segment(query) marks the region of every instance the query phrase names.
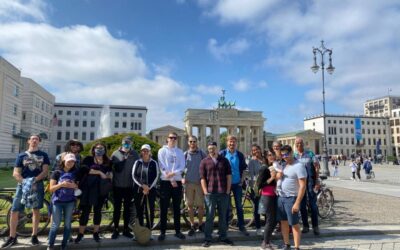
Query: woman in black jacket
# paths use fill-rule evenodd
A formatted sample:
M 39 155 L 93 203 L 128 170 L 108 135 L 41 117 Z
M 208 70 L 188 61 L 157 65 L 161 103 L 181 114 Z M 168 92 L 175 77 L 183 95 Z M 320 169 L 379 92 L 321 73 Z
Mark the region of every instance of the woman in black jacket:
M 270 241 L 273 230 L 276 225 L 276 215 L 277 203 L 275 191 L 276 187 L 276 173 L 279 168 L 279 164 L 276 160 L 276 156 L 274 150 L 269 150 L 264 152 L 264 156 L 265 162 L 261 168 L 256 182 L 257 189 L 261 196 L 259 206 L 259 214 L 265 214 L 266 218 L 266 222 L 265 227 L 262 245 L 261 244 L 261 249 L 273 249 Z
M 154 207 L 156 196 L 156 185 L 160 174 L 157 162 L 151 158 L 151 148 L 148 144 L 144 144 L 141 148 L 140 159 L 135 162 L 132 171 L 132 176 L 134 183 L 134 199 L 136 210 L 136 215 L 138 219 L 141 226 L 145 225 L 144 224 L 144 218 L 145 208 L 151 214 L 146 214 L 146 225 L 150 230 L 153 226 L 154 216 Z

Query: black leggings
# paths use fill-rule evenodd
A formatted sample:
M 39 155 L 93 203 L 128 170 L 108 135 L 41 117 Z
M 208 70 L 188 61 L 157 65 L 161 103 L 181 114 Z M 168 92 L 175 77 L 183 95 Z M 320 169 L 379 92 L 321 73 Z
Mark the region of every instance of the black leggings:
M 130 228 L 128 228 L 130 217 L 130 207 L 132 203 L 133 196 L 133 192 L 132 188 L 128 188 L 114 187 L 113 190 L 114 207 L 113 214 L 113 218 L 114 228 L 118 230 L 121 213 L 121 208 L 123 203 L 123 214 L 124 230 L 128 230 Z
M 172 187 L 171 181 L 163 181 L 163 179 L 160 183 L 160 229 L 161 233 L 165 233 L 167 228 L 167 222 L 168 210 L 170 203 L 171 198 L 172 200 L 174 219 L 174 226 L 176 233 L 180 232 L 181 227 L 180 222 L 181 214 L 180 214 L 182 195 L 183 195 L 182 188 L 182 184 L 179 180 L 177 183 L 179 187 Z
M 86 226 L 88 222 L 90 213 L 92 208 L 92 205 L 80 205 L 81 213 L 81 215 L 79 221 L 80 226 Z M 99 201 L 97 205 L 93 206 L 93 214 L 94 212 L 93 219 L 93 224 L 96 225 L 100 225 L 101 221 L 102 213 L 101 215 L 101 210 L 104 203 L 104 201 Z
M 276 217 L 277 203 L 277 197 L 275 196 L 263 196 L 261 200 L 259 201 L 264 201 L 264 205 L 266 209 L 266 214 L 265 221 L 266 221 L 265 225 L 264 234 L 263 238 L 265 243 L 270 243 L 272 233 L 277 223 Z
M 136 209 L 137 214 L 136 215 L 141 226 L 144 226 L 144 218 L 146 215 L 146 225 L 150 230 L 153 226 L 154 218 L 155 217 L 154 213 L 155 207 L 156 191 L 154 188 L 150 190 L 148 195 L 144 196 L 140 188 L 140 192 L 135 192 L 134 197 L 135 197 L 134 201 Z M 149 207 L 149 214 L 147 214 L 147 204 L 150 206 Z M 148 204 L 147 202 L 147 198 L 148 200 Z

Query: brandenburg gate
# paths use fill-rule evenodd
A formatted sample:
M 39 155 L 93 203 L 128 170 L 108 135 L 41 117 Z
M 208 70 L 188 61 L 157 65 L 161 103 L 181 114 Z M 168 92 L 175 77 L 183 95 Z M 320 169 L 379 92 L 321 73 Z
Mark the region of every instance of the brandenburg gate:
M 247 155 L 251 154 L 251 144 L 257 144 L 264 148 L 263 141 L 264 121 L 266 120 L 262 115 L 262 111 L 242 111 L 235 108 L 235 102 L 225 102 L 224 91 L 218 102 L 218 108 L 212 109 L 187 109 L 185 112 L 185 116 L 184 120 L 186 133 L 188 136 L 193 135 L 195 127 L 197 128 L 198 146 L 204 150 L 208 149 L 206 144 L 210 141 L 216 141 L 220 149 L 220 131 L 226 129 L 225 131 L 230 135 L 236 136 L 238 140 L 238 150 Z

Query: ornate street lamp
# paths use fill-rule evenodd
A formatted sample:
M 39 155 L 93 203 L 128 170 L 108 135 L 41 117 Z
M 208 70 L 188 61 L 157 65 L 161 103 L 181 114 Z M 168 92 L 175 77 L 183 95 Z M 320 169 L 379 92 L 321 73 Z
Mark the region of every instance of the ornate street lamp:
M 320 61 L 322 76 L 322 84 L 323 106 L 323 122 L 324 126 L 323 151 L 323 162 L 321 175 L 326 176 L 330 176 L 330 174 L 328 164 L 329 161 L 327 145 L 326 122 L 325 123 L 326 118 L 325 105 L 325 88 L 324 77 L 325 65 L 324 56 L 327 52 L 329 56 L 329 64 L 326 70 L 329 74 L 333 73 L 335 69 L 332 64 L 332 49 L 328 49 L 324 46 L 324 42 L 322 39 L 321 44 L 322 45 L 318 48 L 313 47 L 314 61 L 314 63 L 311 69 L 314 73 L 317 73 L 320 67 L 317 63 L 317 52 L 321 57 L 321 63 Z

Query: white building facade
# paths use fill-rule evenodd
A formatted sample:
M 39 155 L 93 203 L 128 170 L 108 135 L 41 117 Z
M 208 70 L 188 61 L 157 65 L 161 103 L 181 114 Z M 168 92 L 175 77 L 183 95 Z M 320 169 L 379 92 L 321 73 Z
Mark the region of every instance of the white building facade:
M 392 113 L 392 110 L 395 109 L 400 108 L 400 97 L 398 96 L 387 96 L 378 98 L 368 100 L 364 102 L 364 115 L 378 117 L 391 117 Z
M 400 108 L 398 108 L 392 110 L 390 121 L 391 137 L 392 137 L 391 140 L 393 147 L 393 152 L 397 157 L 400 156 Z
M 21 126 L 22 102 L 22 96 L 21 96 L 23 85 L 21 82 L 21 72 L 13 65 L 1 57 L 0 58 L 0 142 L 0 163 L 11 163 L 13 166 L 13 161 L 18 153 L 22 141 L 20 136 Z
M 79 140 L 84 144 L 94 140 L 100 137 L 100 122 L 103 109 L 109 110 L 108 119 L 104 119 L 108 122 L 109 135 L 131 132 L 137 133 L 138 135 L 145 136 L 146 128 L 146 124 L 147 108 L 142 106 L 133 106 L 111 105 L 107 107 L 102 105 L 90 104 L 56 103 L 54 106 L 54 114 L 55 112 L 57 122 L 53 129 L 53 140 L 54 150 L 51 154 L 51 158 L 64 150 L 64 146 L 68 140 L 73 139 Z M 107 127 L 107 124 L 103 124 L 103 126 Z
M 310 129 L 324 134 L 324 125 L 326 125 L 328 155 L 337 155 L 342 154 L 348 156 L 356 152 L 365 155 L 374 157 L 377 153 L 377 148 L 379 149 L 381 154 L 385 156 L 393 155 L 392 140 L 390 134 L 389 118 L 385 117 L 356 116 L 346 115 L 333 115 L 327 114 L 324 123 L 322 115 L 310 117 L 304 119 L 304 129 L 309 130 Z
M 53 95 L 33 80 L 29 78 L 22 77 L 21 80 L 23 84 L 22 99 L 22 117 L 21 130 L 25 134 L 40 134 L 42 138 L 42 141 L 40 145 L 41 150 L 46 152 L 50 152 L 53 146 L 52 143 L 52 125 L 53 112 L 55 100 L 55 96 Z

